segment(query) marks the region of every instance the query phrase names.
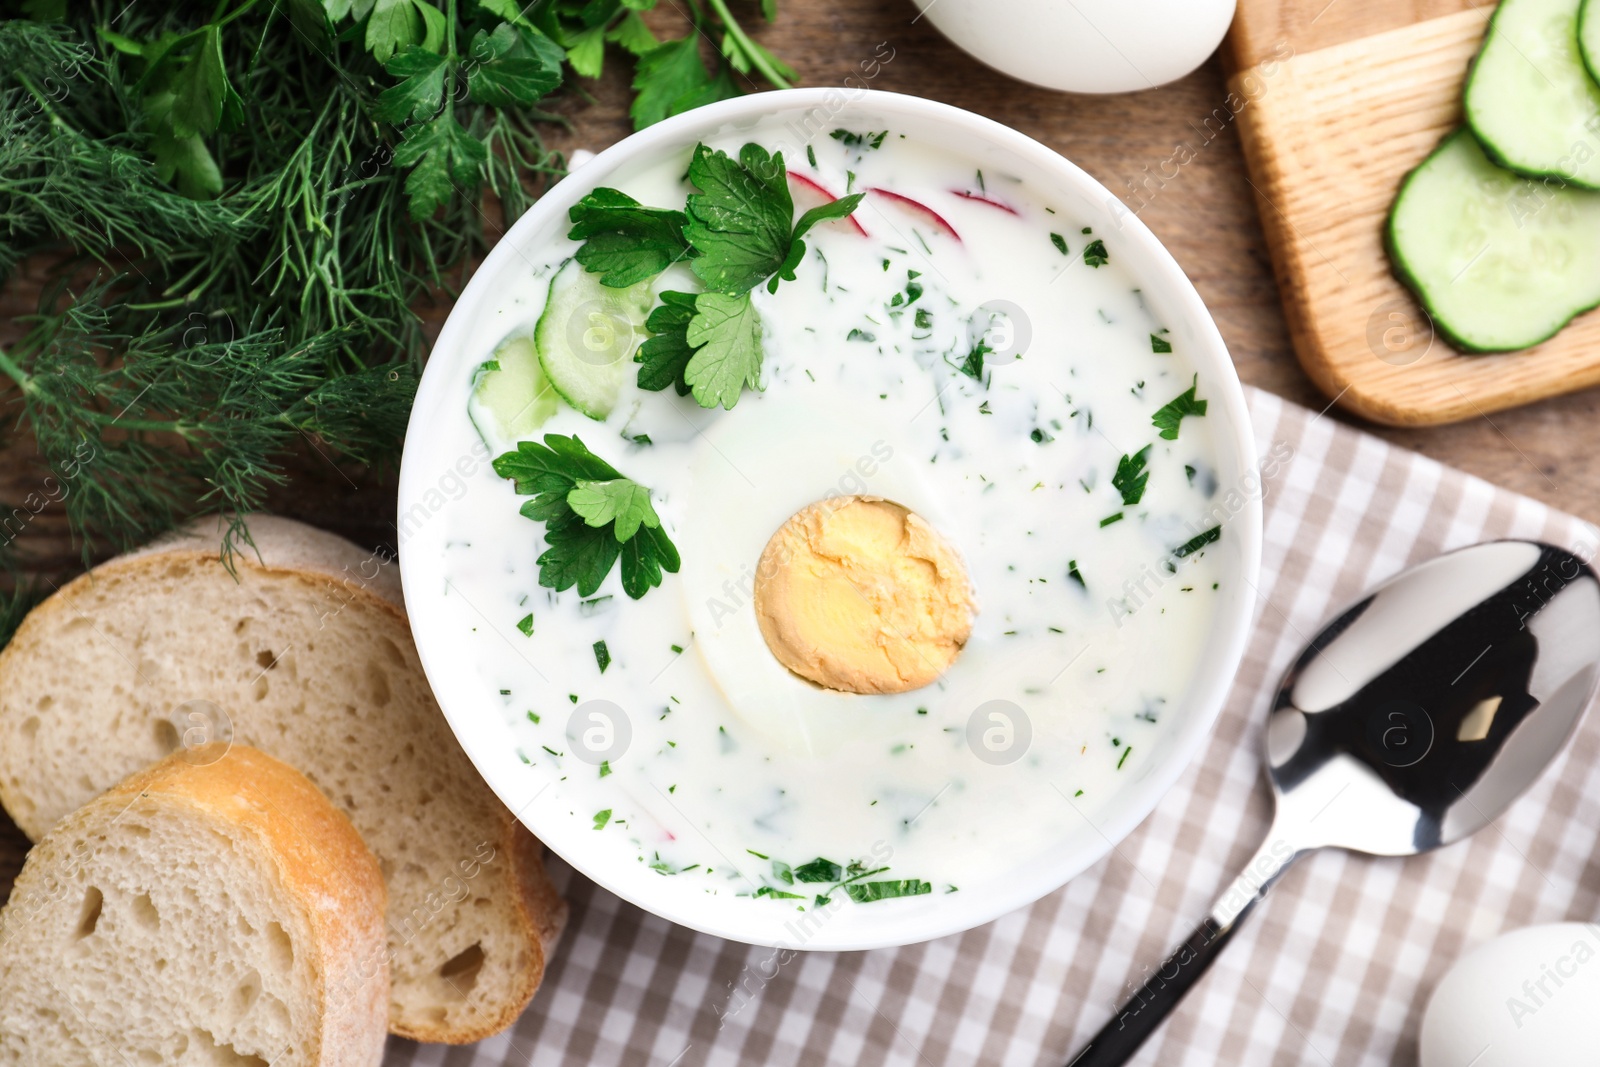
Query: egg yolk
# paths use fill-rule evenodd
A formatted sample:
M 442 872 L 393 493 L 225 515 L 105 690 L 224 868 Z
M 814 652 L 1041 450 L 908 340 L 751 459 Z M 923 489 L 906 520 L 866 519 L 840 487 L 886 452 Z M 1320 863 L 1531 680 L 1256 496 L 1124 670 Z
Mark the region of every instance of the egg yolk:
M 761 631 L 772 654 L 790 671 L 822 687 L 853 693 L 878 694 L 905 692 L 934 682 L 950 667 L 969 637 L 975 612 L 974 597 L 964 566 L 955 550 L 921 518 L 897 503 L 869 497 L 851 496 L 819 501 L 794 514 L 770 539 L 759 562 L 754 591 L 754 605 Z

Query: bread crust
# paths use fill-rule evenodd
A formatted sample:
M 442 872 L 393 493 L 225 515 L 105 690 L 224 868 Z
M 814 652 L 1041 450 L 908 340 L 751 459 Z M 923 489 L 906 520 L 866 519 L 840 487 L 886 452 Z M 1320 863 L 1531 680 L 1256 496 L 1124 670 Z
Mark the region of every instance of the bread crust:
M 388 973 L 384 964 L 386 893 L 378 863 L 348 819 L 300 772 L 257 750 L 241 744 L 213 757 L 204 748 L 178 753 L 126 779 L 60 822 L 30 855 L 16 884 L 19 898 L 28 899 L 32 883 L 52 862 L 65 860 L 52 845 L 103 823 L 113 825 L 121 813 L 143 796 L 185 806 L 257 844 L 273 865 L 282 889 L 303 907 L 313 934 L 308 948 L 316 955 L 313 977 L 318 1005 L 314 1064 L 318 1067 L 375 1067 L 382 1061 L 388 1016 Z
M 422 1042 L 469 1044 L 505 1030 L 519 1017 L 541 984 L 545 965 L 565 926 L 568 909 L 543 868 L 541 844 L 470 770 L 496 816 L 493 850 L 511 868 L 505 876 L 506 888 L 517 895 L 512 903 L 513 935 L 526 949 L 528 965 L 515 972 L 516 989 L 498 1003 L 485 1005 L 468 1021 L 450 1025 L 421 1018 L 390 1017 L 390 1032 Z M 306 583 L 308 594 L 325 598 L 325 613 L 336 613 L 358 600 L 391 616 L 409 633 L 397 566 L 341 537 L 289 519 L 259 513 L 245 516 L 253 545 L 242 546 L 233 565 L 296 577 Z M 9 645 L 0 651 L 0 687 L 4 687 L 12 657 L 27 657 L 39 644 L 51 612 L 70 611 L 73 597 L 104 576 L 158 568 L 177 558 L 217 566 L 220 540 L 228 524 L 222 516 L 200 520 L 145 547 L 106 562 L 73 580 L 33 610 L 24 620 Z M 35 826 L 26 808 L 0 775 L 0 800 L 27 835 L 37 840 L 47 827 Z

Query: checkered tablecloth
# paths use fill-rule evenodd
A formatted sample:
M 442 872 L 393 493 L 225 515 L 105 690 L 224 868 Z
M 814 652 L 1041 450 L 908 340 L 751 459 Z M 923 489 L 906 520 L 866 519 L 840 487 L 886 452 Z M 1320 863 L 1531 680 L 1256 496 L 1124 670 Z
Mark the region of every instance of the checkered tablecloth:
M 1194 927 L 1266 833 L 1270 800 L 1260 767 L 1265 710 L 1283 669 L 1324 619 L 1371 584 L 1442 550 L 1504 535 L 1545 539 L 1591 556 L 1600 534 L 1578 520 L 1254 390 L 1248 397 L 1260 449 L 1294 450 L 1266 487 L 1264 560 L 1254 636 L 1228 703 L 1204 751 L 1149 818 L 1104 861 L 1031 907 L 961 935 L 896 950 L 786 957 L 682 929 L 620 901 L 552 858 L 555 878 L 572 904 L 571 924 L 530 1009 L 511 1031 L 470 1049 L 450 1049 L 392 1040 L 387 1065 L 832 1064 L 1061 1064 L 1099 1027 L 1133 981 Z M 1531 923 L 1600 917 L 1600 717 L 1590 715 L 1566 755 L 1500 820 L 1468 842 L 1413 860 L 1375 859 L 1329 849 L 1290 870 L 1210 973 L 1135 1062 L 1149 1065 L 1414 1063 L 1421 1012 L 1434 982 L 1465 950 L 1499 931 Z

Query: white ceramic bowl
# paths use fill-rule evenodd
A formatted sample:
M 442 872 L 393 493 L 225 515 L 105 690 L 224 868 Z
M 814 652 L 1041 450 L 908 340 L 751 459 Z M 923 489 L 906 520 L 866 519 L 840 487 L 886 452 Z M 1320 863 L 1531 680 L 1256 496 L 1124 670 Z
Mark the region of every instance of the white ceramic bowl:
M 749 943 L 823 950 L 848 950 L 907 944 L 966 930 L 1036 901 L 1104 857 L 1146 817 L 1203 745 L 1225 698 L 1246 644 L 1260 555 L 1261 521 L 1255 454 L 1243 393 L 1222 339 L 1194 288 L 1158 240 L 1101 185 L 1046 146 L 990 120 L 940 103 L 877 91 L 828 88 L 763 93 L 713 104 L 650 127 L 603 152 L 544 195 L 493 249 L 457 302 L 429 359 L 409 425 L 399 486 L 400 562 L 412 626 L 427 677 L 460 743 L 496 794 L 546 845 L 600 885 L 651 912 L 701 931 Z M 1145 299 L 1199 372 L 1216 443 L 1219 485 L 1240 488 L 1219 552 L 1226 577 L 1198 672 L 1147 763 L 1109 799 L 1097 826 L 1084 823 L 1049 855 L 1010 872 L 986 891 L 928 895 L 894 902 L 894 908 L 834 907 L 798 922 L 793 910 L 742 906 L 744 902 L 672 885 L 571 817 L 544 779 L 520 762 L 510 727 L 501 714 L 482 705 L 482 682 L 471 666 L 452 658 L 449 613 L 427 610 L 442 590 L 447 523 L 431 521 L 456 495 L 494 484 L 497 476 L 473 451 L 476 438 L 465 412 L 465 381 L 507 330 L 497 311 L 528 286 L 527 267 L 565 233 L 569 206 L 593 188 L 615 182 L 614 174 L 664 151 L 682 152 L 718 132 L 737 131 L 773 114 L 789 121 L 798 138 L 784 150 L 804 154 L 803 130 L 823 137 L 835 126 L 896 129 L 923 140 L 981 151 L 999 169 L 1018 175 L 1099 232 L 1116 232 L 1119 260 L 1141 285 Z

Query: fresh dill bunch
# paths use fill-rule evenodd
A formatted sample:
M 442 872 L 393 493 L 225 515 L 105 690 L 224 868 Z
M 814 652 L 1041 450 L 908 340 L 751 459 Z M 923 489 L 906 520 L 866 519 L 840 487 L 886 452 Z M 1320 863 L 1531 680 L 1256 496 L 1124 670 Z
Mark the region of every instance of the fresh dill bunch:
M 226 205 L 190 200 L 158 182 L 150 164 L 140 154 L 137 139 L 125 131 L 103 132 L 106 116 L 89 110 L 101 93 L 72 91 L 75 86 L 104 84 L 109 72 L 86 44 L 64 29 L 17 20 L 0 23 L 0 238 L 0 282 L 25 255 L 42 245 L 67 244 L 105 263 L 127 264 L 129 254 L 159 259 L 175 255 L 180 249 L 216 240 L 238 222 Z
M 37 253 L 56 257 L 58 265 L 27 334 L 0 357 L 45 468 L 74 474 L 62 506 L 87 555 L 96 540 L 121 549 L 140 543 L 203 510 L 242 512 L 261 508 L 270 489 L 284 482 L 287 457 L 304 450 L 354 462 L 393 463 L 401 442 L 424 340 L 413 305 L 425 296 L 437 265 L 420 259 L 426 246 L 405 216 L 403 192 L 391 173 L 360 173 L 361 156 L 382 147 L 382 132 L 364 119 L 363 97 L 353 88 L 326 90 L 314 65 L 295 66 L 293 40 L 257 38 L 259 76 L 278 96 L 272 106 L 252 99 L 257 134 L 219 145 L 219 157 L 239 181 L 225 196 L 194 200 L 168 184 L 146 154 L 150 139 L 129 81 L 66 27 L 14 20 L 0 23 L 0 273 Z M 98 262 L 97 279 L 85 287 L 82 257 Z M 243 531 L 235 527 L 223 541 L 230 553 Z
M 406 418 L 413 384 L 406 364 L 329 374 L 328 357 L 344 340 L 339 330 L 290 345 L 273 322 L 248 323 L 234 336 L 225 320 L 161 325 L 118 296 L 127 278 L 97 282 L 55 314 L 38 316 L 31 335 L 48 341 L 19 347 L 34 354 L 25 364 L 0 353 L 0 368 L 17 384 L 24 413 L 33 429 L 41 458 L 63 485 L 62 501 L 74 530 L 115 530 L 127 544 L 148 540 L 199 510 L 239 514 L 261 508 L 268 490 L 285 482 L 282 458 L 303 443 L 318 451 L 335 441 L 342 456 L 364 463 L 393 448 L 392 428 Z
M 133 151 L 83 137 L 65 126 L 50 126 L 47 120 L 29 117 L 25 93 L 0 90 L 0 253 L 0 281 L 29 253 L 54 244 L 76 248 L 108 266 L 126 269 L 131 257 L 171 258 L 184 248 L 210 241 L 234 239 L 239 222 L 225 203 L 189 201 L 156 183 L 150 164 Z

